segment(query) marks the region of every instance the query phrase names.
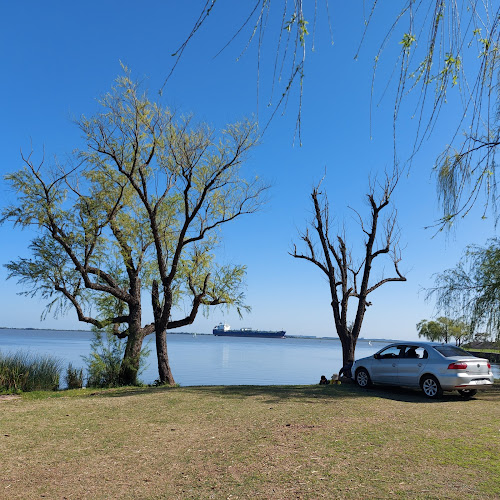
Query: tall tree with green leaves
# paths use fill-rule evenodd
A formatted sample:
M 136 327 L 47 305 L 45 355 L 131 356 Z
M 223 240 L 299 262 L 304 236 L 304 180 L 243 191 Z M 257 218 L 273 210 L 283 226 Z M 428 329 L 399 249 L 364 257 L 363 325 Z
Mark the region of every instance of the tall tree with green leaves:
M 150 100 L 126 72 L 100 101 L 101 111 L 90 118 L 82 117 L 78 122 L 87 146 L 76 153 L 75 161 L 46 168 L 43 160 L 36 166 L 31 155 L 23 157 L 25 168 L 6 177 L 17 194 L 17 203 L 3 210 L 1 222 L 10 221 L 21 228 L 34 227 L 39 233 L 30 246 L 32 256 L 7 263 L 10 275 L 28 288 L 25 294 L 49 300 L 46 312 L 62 313 L 74 307 L 80 320 L 101 329 L 112 324 L 115 336 L 127 339 L 120 375 L 120 384 L 135 384 L 143 339 L 151 333 L 155 334 L 160 382 L 175 383 L 168 360 L 166 330 L 193 323 L 200 308 L 221 305 L 245 309 L 243 288 L 245 267 L 241 265 L 218 265 L 214 253 L 219 241 L 221 225 L 253 212 L 260 207 L 265 186 L 257 179 L 246 181 L 240 174 L 240 169 L 248 154 L 257 144 L 256 128 L 251 122 L 237 123 L 218 133 L 205 124 L 195 124 L 191 118 L 176 118 L 169 110 Z M 149 295 L 155 322 L 144 324 L 142 307 L 145 291 Z
M 436 306 L 438 310 L 464 317 L 471 326 L 472 331 L 484 330 L 499 341 L 500 337 L 500 239 L 493 238 L 488 240 L 485 246 L 472 245 L 467 247 L 461 259 L 455 267 L 446 270 L 435 276 L 435 286 L 429 289 L 427 297 L 436 299 Z
M 439 317 L 435 320 L 422 320 L 417 325 L 418 336 L 423 337 L 432 342 L 443 342 L 448 343 L 453 337 L 457 346 L 472 337 L 470 326 L 462 319 L 455 319 L 444 317 Z

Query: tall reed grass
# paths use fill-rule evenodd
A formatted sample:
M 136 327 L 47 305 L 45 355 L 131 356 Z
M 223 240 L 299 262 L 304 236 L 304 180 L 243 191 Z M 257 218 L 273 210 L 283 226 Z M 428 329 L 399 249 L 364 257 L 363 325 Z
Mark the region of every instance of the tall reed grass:
M 58 359 L 51 356 L 47 356 L 37 355 L 21 351 L 11 354 L 4 354 L 0 352 L 0 391 L 13 392 L 27 392 L 37 390 L 58 390 L 62 362 Z

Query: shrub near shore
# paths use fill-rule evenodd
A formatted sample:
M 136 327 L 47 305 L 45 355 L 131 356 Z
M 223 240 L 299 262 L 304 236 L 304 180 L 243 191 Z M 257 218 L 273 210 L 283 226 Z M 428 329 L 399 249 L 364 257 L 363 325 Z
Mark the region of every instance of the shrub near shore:
M 0 392 L 11 392 L 45 390 L 57 390 L 59 387 L 59 383 L 61 367 L 61 361 L 53 357 L 36 355 L 19 351 L 14 354 L 5 355 L 0 352 Z

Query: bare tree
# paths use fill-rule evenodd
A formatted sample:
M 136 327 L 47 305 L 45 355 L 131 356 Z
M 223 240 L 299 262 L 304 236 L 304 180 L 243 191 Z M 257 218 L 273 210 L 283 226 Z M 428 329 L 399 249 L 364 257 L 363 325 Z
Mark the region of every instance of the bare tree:
M 371 214 L 366 222 L 356 210 L 361 230 L 364 234 L 364 249 L 362 258 L 356 262 L 351 248 L 347 244 L 345 234 L 332 234 L 329 204 L 326 194 L 320 191 L 321 182 L 313 190 L 311 196 L 314 209 L 314 219 L 304 233 L 300 233 L 300 238 L 305 244 L 306 248 L 305 252 L 300 252 L 295 244 L 291 255 L 296 258 L 306 260 L 314 264 L 326 275 L 329 284 L 335 327 L 342 344 L 343 354 L 343 372 L 349 374 L 354 357 L 356 344 L 360 333 L 366 309 L 372 303 L 368 301 L 368 295 L 387 282 L 406 281 L 399 269 L 400 255 L 398 247 L 398 234 L 395 209 L 385 220 L 380 218 L 380 213 L 390 204 L 390 197 L 397 183 L 397 176 L 387 177 L 383 186 L 379 186 L 381 192 L 377 197 L 375 185 L 367 195 Z M 387 254 L 391 258 L 396 276 L 392 277 L 382 277 L 374 282 L 370 281 L 374 259 Z M 357 300 L 354 322 L 350 322 L 348 316 L 348 306 L 351 298 Z M 381 237 L 377 238 L 379 232 L 381 232 Z

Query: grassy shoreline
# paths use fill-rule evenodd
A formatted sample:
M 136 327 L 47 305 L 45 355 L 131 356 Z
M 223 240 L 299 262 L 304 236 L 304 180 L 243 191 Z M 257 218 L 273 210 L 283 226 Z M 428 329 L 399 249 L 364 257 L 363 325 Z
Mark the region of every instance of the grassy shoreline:
M 479 352 L 489 353 L 500 354 L 500 349 L 490 348 L 468 348 L 467 350 Z
M 450 393 L 441 401 L 428 401 L 418 392 L 395 388 L 365 391 L 349 385 L 336 386 L 241 386 L 162 388 L 127 388 L 111 390 L 78 390 L 55 393 L 26 393 L 19 399 L 0 402 L 1 419 L 0 448 L 2 463 L 0 497 L 11 498 L 183 498 L 274 498 L 457 498 L 498 498 L 500 494 L 499 430 L 500 426 L 500 389 L 497 385 L 468 402 Z

